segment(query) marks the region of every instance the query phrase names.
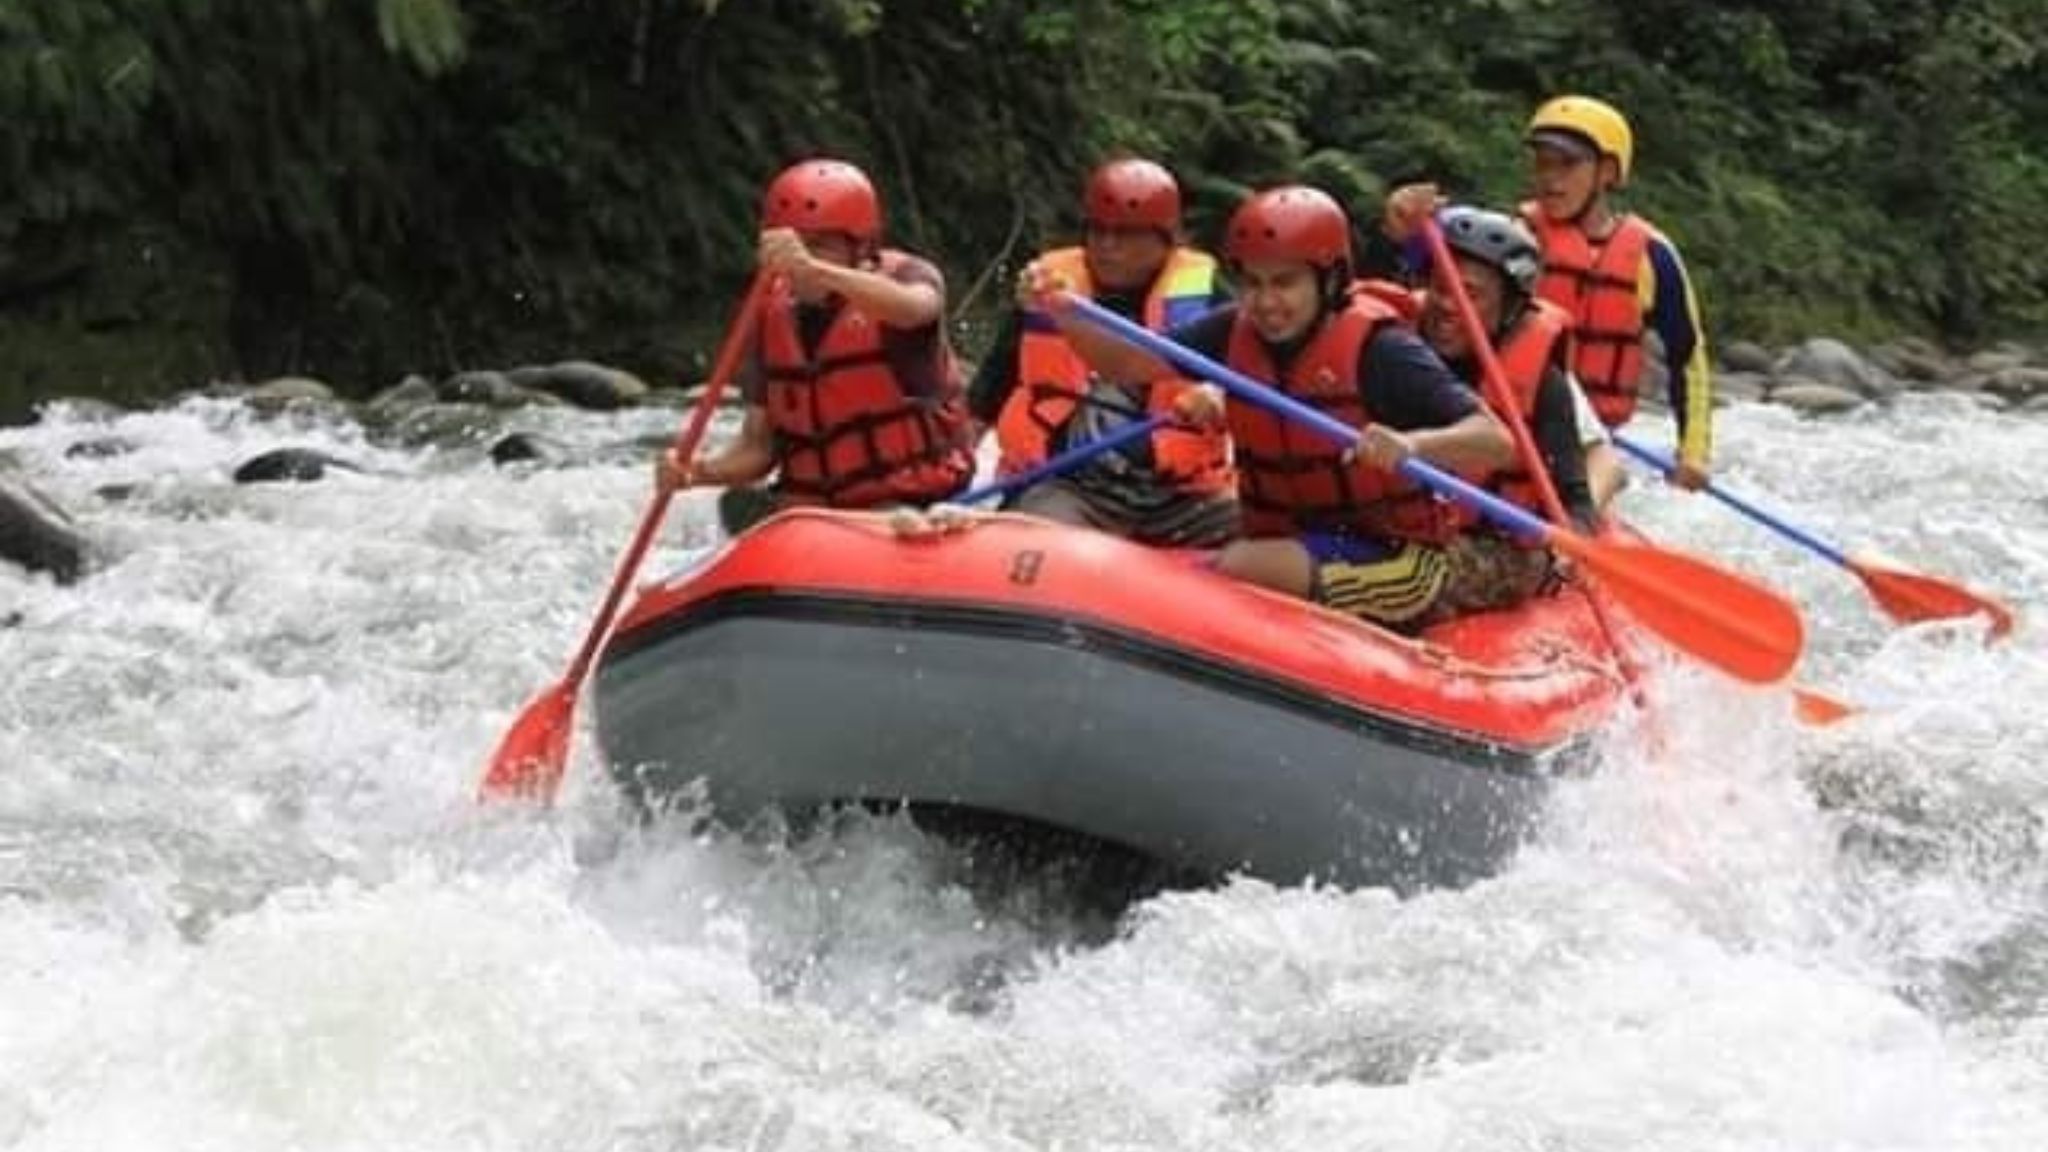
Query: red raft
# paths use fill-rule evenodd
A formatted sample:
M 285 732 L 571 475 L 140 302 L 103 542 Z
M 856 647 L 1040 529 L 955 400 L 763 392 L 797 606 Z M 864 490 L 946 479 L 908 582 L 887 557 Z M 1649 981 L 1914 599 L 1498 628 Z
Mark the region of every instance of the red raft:
M 782 514 L 638 597 L 601 654 L 595 688 L 598 742 L 622 786 L 652 803 L 679 793 L 704 796 L 722 821 L 740 824 L 767 807 L 791 811 L 847 802 L 955 810 L 1062 829 L 1201 874 L 1409 887 L 1461 883 L 1496 870 L 1524 837 L 1553 780 L 1626 696 L 1585 598 L 1570 592 L 1508 612 L 1466 618 L 1411 640 L 1215 575 L 1190 557 L 1023 517 L 995 516 L 959 534 L 911 541 L 894 537 L 882 516 L 802 511 Z

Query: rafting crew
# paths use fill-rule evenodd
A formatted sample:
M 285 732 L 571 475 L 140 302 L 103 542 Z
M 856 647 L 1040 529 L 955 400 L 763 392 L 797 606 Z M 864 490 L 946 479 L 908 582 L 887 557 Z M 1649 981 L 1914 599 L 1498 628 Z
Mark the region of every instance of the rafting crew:
M 932 262 L 882 244 L 883 219 L 880 199 L 866 173 L 846 162 L 819 158 L 792 165 L 773 179 L 763 197 L 757 264 L 769 283 L 757 324 L 751 365 L 741 376 L 746 411 L 740 433 L 722 449 L 686 461 L 667 450 L 657 460 L 656 483 L 672 490 L 704 485 L 726 486 L 718 504 L 722 525 L 733 535 L 790 504 L 856 509 L 926 504 L 960 492 L 974 476 L 973 435 L 960 371 L 944 331 L 946 292 L 943 276 Z M 750 486 L 776 472 L 773 487 Z
M 741 433 L 723 449 L 685 462 L 665 452 L 656 469 L 663 486 L 724 485 L 719 517 L 736 534 L 786 505 L 922 508 L 962 492 L 973 475 L 972 444 L 984 427 L 996 435 L 998 477 L 1016 476 L 1132 422 L 1171 415 L 1173 422 L 1011 495 L 1007 509 L 1158 545 L 1217 549 L 1216 571 L 1403 630 L 1514 604 L 1556 584 L 1548 550 L 1498 531 L 1458 504 L 1399 476 L 1409 456 L 1477 481 L 1540 515 L 1539 489 L 1480 395 L 1479 360 L 1455 311 L 1432 291 L 1357 281 L 1349 218 L 1327 193 L 1294 184 L 1253 195 L 1231 218 L 1224 247 L 1227 271 L 1245 297 L 1234 301 L 1213 258 L 1182 239 L 1180 186 L 1159 163 L 1126 157 L 1096 167 L 1082 189 L 1083 243 L 1050 248 L 1030 263 L 971 389 L 963 389 L 944 332 L 944 279 L 928 261 L 882 246 L 880 199 L 861 170 L 837 161 L 803 161 L 775 178 L 764 197 L 759 266 L 773 284 L 760 320 Z M 1668 346 L 1649 325 L 1674 301 L 1690 321 L 1687 362 L 1703 358 L 1691 294 L 1669 243 L 1647 235 L 1636 355 L 1596 335 L 1601 357 L 1586 356 L 1582 322 L 1562 303 L 1537 229 L 1502 214 L 1454 208 L 1440 217 L 1446 241 L 1575 528 L 1592 531 L 1624 477 L 1602 428 L 1628 416 L 1615 381 L 1642 370 L 1641 346 Z M 1532 120 L 1529 136 L 1539 195 L 1523 211 L 1551 210 L 1588 235 L 1631 236 L 1648 225 L 1613 211 L 1606 197 L 1625 180 L 1632 147 L 1625 120 L 1554 100 Z M 1067 315 L 1072 292 L 1360 430 L 1353 448 L 1178 375 L 1160 360 Z M 1398 244 L 1441 202 L 1433 186 L 1416 184 L 1389 198 L 1381 231 Z M 1698 396 L 1678 375 L 1672 384 L 1699 478 L 1710 428 L 1684 410 Z M 1597 269 L 1571 280 L 1573 290 L 1613 288 Z M 896 522 L 906 535 L 931 530 L 932 520 L 914 515 Z M 1582 390 L 1573 369 L 1593 363 L 1600 385 Z M 1611 324 L 1614 297 L 1591 294 Z
M 1699 302 L 1676 245 L 1645 217 L 1620 209 L 1615 197 L 1632 176 L 1634 132 L 1625 115 L 1608 103 L 1581 95 L 1564 95 L 1544 102 L 1523 131 L 1534 195 L 1517 209 L 1539 243 L 1543 261 L 1536 294 L 1572 316 L 1574 331 L 1573 372 L 1606 427 L 1619 428 L 1633 418 L 1643 381 L 1662 374 L 1678 431 L 1677 467 L 1671 474 L 1672 483 L 1696 491 L 1709 481 L 1713 423 L 1712 375 Z M 1404 253 L 1418 280 L 1423 262 L 1411 241 L 1423 218 L 1444 204 L 1435 184 L 1419 183 L 1399 187 L 1389 196 L 1381 229 Z
M 1456 275 L 1502 371 L 1507 394 L 1529 435 L 1562 509 L 1578 532 L 1598 532 L 1605 506 L 1622 487 L 1623 469 L 1605 428 L 1570 372 L 1572 319 L 1562 309 L 1534 294 L 1542 266 L 1536 240 L 1519 221 L 1502 213 L 1455 205 L 1440 212 L 1437 219 Z M 1550 550 L 1481 522 L 1474 525 L 1473 565 L 1490 565 L 1490 578 L 1474 581 L 1493 593 L 1488 608 L 1507 608 L 1554 586 L 1557 570 Z M 1484 388 L 1481 353 L 1448 292 L 1422 288 L 1410 296 L 1420 334 L 1458 377 L 1477 389 Z M 1486 478 L 1485 486 L 1496 495 L 1541 517 L 1549 514 L 1539 478 L 1520 459 Z M 1383 295 L 1407 291 L 1391 284 L 1377 289 Z
M 1110 160 L 1090 173 L 1082 194 L 1083 243 L 1049 249 L 1034 260 L 1070 286 L 1069 290 L 1156 332 L 1164 332 L 1230 300 L 1213 255 L 1185 244 L 1181 223 L 1182 199 L 1178 183 L 1168 170 L 1154 161 L 1135 157 Z M 1049 457 L 1150 416 L 1168 414 L 1190 382 L 1171 375 L 1127 386 L 1094 375 L 1034 300 L 1021 299 L 1004 315 L 970 389 L 970 411 L 998 437 L 998 477 L 1015 476 L 1044 463 Z M 1227 441 L 1221 430 L 1169 424 L 1124 447 L 1095 456 L 1068 472 L 1028 487 L 1005 504 L 1012 510 L 1078 526 L 1092 527 L 1152 545 L 1217 547 L 1237 535 L 1237 509 Z
M 1359 430 L 1356 446 L 1348 448 L 1255 405 L 1229 400 L 1212 384 L 1190 388 L 1179 401 L 1180 416 L 1192 425 L 1227 427 L 1234 450 L 1244 536 L 1221 550 L 1213 566 L 1226 575 L 1317 602 L 1386 626 L 1411 630 L 1474 609 L 1490 597 L 1473 582 L 1486 565 L 1475 563 L 1469 513 L 1399 476 L 1398 465 L 1411 456 L 1457 472 L 1485 474 L 1512 462 L 1512 444 L 1504 427 L 1386 302 L 1353 290 L 1349 219 L 1331 196 L 1294 184 L 1259 192 L 1238 209 L 1226 230 L 1225 255 L 1240 298 L 1168 333 L 1168 338 Z M 1049 310 L 1075 348 L 1106 378 L 1128 382 L 1157 378 L 1168 370 L 1152 356 L 1089 328 L 1064 308 L 1059 270 L 1035 264 L 1024 269 L 1020 290 Z

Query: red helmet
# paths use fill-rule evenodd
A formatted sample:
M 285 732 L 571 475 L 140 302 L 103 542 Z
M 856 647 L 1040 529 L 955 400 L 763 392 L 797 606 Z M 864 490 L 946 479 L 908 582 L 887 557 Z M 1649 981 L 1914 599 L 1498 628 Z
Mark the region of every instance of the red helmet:
M 763 200 L 762 219 L 763 228 L 787 227 L 807 232 L 841 232 L 859 241 L 875 241 L 881 234 L 881 212 L 878 197 L 867 175 L 854 165 L 837 160 L 815 159 L 803 161 L 788 167 L 769 184 Z
M 1084 216 L 1087 223 L 1118 227 L 1154 228 L 1171 233 L 1179 227 L 1181 211 L 1180 191 L 1174 178 L 1163 166 L 1148 160 L 1131 158 L 1110 161 L 1099 166 L 1090 176 L 1084 195 Z
M 1322 191 L 1302 185 L 1288 185 L 1259 192 L 1237 209 L 1228 227 L 1225 249 L 1227 259 L 1236 264 L 1266 260 L 1303 261 L 1322 269 L 1351 261 L 1350 225 L 1346 214 L 1334 199 Z

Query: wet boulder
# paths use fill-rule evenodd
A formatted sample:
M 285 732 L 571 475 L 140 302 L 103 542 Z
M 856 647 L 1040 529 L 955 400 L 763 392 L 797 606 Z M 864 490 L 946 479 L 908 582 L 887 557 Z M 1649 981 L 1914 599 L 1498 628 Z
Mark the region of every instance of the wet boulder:
M 512 432 L 493 442 L 488 450 L 489 458 L 498 466 L 528 463 L 552 467 L 565 463 L 568 458 L 568 451 L 565 445 L 548 437 L 529 432 Z
M 295 405 L 327 405 L 336 402 L 334 390 L 323 381 L 304 377 L 282 377 L 265 381 L 250 387 L 242 395 L 243 401 L 251 407 L 263 412 L 276 412 Z
M 515 408 L 555 402 L 546 394 L 517 384 L 504 373 L 487 370 L 471 370 L 457 373 L 443 380 L 437 387 L 438 398 L 443 402 L 480 404 L 498 408 Z
M 1767 349 L 1751 341 L 1735 340 L 1720 349 L 1719 359 L 1722 369 L 1727 372 L 1754 373 L 1770 373 L 1774 363 L 1774 355 Z
M 66 459 L 105 459 L 133 453 L 138 446 L 135 442 L 124 437 L 112 435 L 102 435 L 89 437 L 76 441 L 66 447 L 63 454 Z
M 409 374 L 398 383 L 374 395 L 364 405 L 366 413 L 375 417 L 393 419 L 416 408 L 437 402 L 438 392 L 433 382 L 418 374 Z
M 52 500 L 18 478 L 0 476 L 0 559 L 33 572 L 49 572 L 59 583 L 71 583 L 84 573 L 88 552 L 86 540 L 67 515 Z
M 277 482 L 311 482 L 324 478 L 330 470 L 363 471 L 359 466 L 316 449 L 296 447 L 286 447 L 263 452 L 243 462 L 234 472 L 232 478 L 238 484 Z
M 1824 337 L 1817 337 L 1806 341 L 1788 351 L 1777 364 L 1776 375 L 1785 382 L 1805 381 L 1849 391 L 1870 399 L 1887 398 L 1902 390 L 1902 384 L 1841 341 Z
M 524 388 L 542 391 L 581 408 L 604 411 L 637 405 L 649 391 L 648 385 L 632 373 L 589 361 L 569 360 L 546 366 L 528 366 L 515 369 L 507 375 L 512 382 Z
M 1866 397 L 1849 389 L 1830 384 L 1796 378 L 1774 388 L 1769 395 L 1769 401 L 1808 415 L 1828 415 L 1850 411 L 1868 402 Z

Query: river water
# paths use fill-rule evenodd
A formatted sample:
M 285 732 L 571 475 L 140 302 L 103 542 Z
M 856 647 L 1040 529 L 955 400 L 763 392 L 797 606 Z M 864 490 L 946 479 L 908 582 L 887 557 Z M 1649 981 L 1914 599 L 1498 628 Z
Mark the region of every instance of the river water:
M 859 819 L 791 844 L 636 827 L 621 817 L 581 734 L 561 807 L 551 815 L 482 811 L 470 801 L 482 764 L 521 703 L 561 674 L 647 496 L 644 438 L 672 428 L 672 413 L 519 415 L 583 454 L 570 468 L 494 470 L 475 449 L 380 448 L 352 424 L 257 418 L 231 402 L 197 401 L 96 425 L 56 410 L 32 428 L 0 430 L 0 450 L 81 519 L 102 552 L 99 572 L 68 589 L 0 567 L 0 709 L 0 1149 L 77 1150 L 1238 1149 L 2039 1149 L 2048 1146 L 2048 659 L 2038 626 L 1988 650 L 1974 625 L 1891 628 L 1849 577 L 1701 500 L 1639 483 L 1625 509 L 1654 533 L 1770 579 L 1808 610 L 1807 680 L 1863 704 L 1859 718 L 1824 731 L 1797 726 L 1786 698 L 1673 664 L 1659 676 L 1654 746 L 1626 724 L 1607 739 L 1600 773 L 1559 797 L 1536 841 L 1497 879 L 1417 897 L 1237 884 L 1143 901 L 1106 938 L 1052 888 L 991 895 L 962 885 L 953 850 L 895 819 Z M 1960 398 L 1907 397 L 1891 410 L 1816 422 L 1755 405 L 1722 414 L 1721 475 L 1800 522 L 1999 591 L 2031 617 L 2048 610 L 2048 422 L 1995 416 Z M 257 450 L 317 446 L 367 467 L 314 484 L 235 487 L 228 473 Z M 713 537 L 708 499 L 690 494 L 673 514 L 649 578 Z M 108 435 L 132 451 L 74 459 L 68 446 Z

